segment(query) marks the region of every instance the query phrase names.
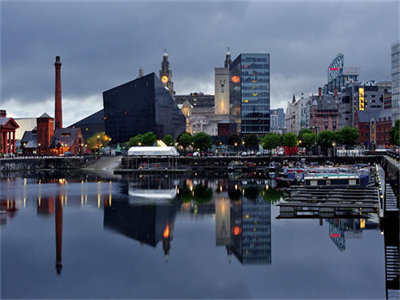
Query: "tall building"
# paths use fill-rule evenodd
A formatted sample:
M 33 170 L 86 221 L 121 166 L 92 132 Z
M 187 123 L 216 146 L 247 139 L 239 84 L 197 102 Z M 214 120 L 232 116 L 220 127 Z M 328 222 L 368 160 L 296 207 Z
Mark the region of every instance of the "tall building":
M 270 130 L 270 55 L 265 53 L 256 53 L 252 54 L 249 53 L 245 54 L 240 54 L 232 63 L 230 67 L 230 114 L 238 124 L 238 128 L 242 134 L 267 134 Z
M 50 152 L 50 147 L 51 141 L 54 135 L 54 118 L 50 117 L 47 113 L 45 113 L 42 115 L 36 120 L 37 124 L 37 141 L 38 153 L 41 154 L 49 154 Z
M 360 67 L 348 67 L 344 66 L 344 56 L 342 53 L 338 53 L 337 55 L 328 67 L 328 83 L 324 87 L 324 94 L 333 94 L 336 87 L 340 93 L 344 89 L 347 84 L 356 82 L 358 81 L 358 77 L 360 73 Z
M 152 130 L 158 137 L 163 137 L 168 134 L 172 135 L 175 139 L 181 133 L 185 131 L 185 118 L 169 93 L 158 78 L 153 72 L 149 74 L 103 92 L 104 118 L 105 131 L 107 135 L 111 137 L 113 143 L 127 142 L 132 137 L 140 133 L 142 134 Z
M 175 92 L 173 88 L 172 75 L 172 71 L 169 67 L 169 63 L 168 56 L 166 49 L 164 49 L 163 59 L 161 64 L 161 68 L 159 71 L 159 77 L 163 85 L 167 88 L 171 95 L 175 95 Z
M 392 58 L 392 124 L 394 125 L 395 121 L 399 119 L 400 119 L 400 41 L 396 41 L 392 46 L 391 56 Z
M 223 68 L 215 68 L 215 83 L 214 87 L 215 95 L 215 114 L 222 114 L 229 115 L 229 66 L 231 62 L 229 48 L 227 49 L 225 62 Z

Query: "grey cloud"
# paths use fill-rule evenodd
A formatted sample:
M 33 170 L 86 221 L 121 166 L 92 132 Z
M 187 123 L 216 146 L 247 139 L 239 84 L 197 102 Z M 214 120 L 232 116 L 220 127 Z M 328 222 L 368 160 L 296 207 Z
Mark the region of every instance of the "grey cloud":
M 71 98 L 87 98 L 136 77 L 138 68 L 142 65 L 146 73 L 159 70 L 164 46 L 168 51 L 175 84 L 178 93 L 207 89 L 213 91 L 213 68 L 223 64 L 226 46 L 230 46 L 233 58 L 241 52 L 269 52 L 271 56 L 271 74 L 272 78 L 271 95 L 272 106 L 286 102 L 293 93 L 312 92 L 325 83 L 327 65 L 339 51 L 344 53 L 346 65 L 360 65 L 362 72 L 361 79 L 390 80 L 390 44 L 399 38 L 399 2 L 393 2 L 261 2 L 164 2 L 2 2 L 2 58 L 2 89 L 1 102 L 14 98 L 24 104 L 31 105 L 52 97 L 54 93 L 54 57 L 59 54 L 63 63 L 62 72 L 63 96 Z M 285 87 L 286 79 L 290 84 Z

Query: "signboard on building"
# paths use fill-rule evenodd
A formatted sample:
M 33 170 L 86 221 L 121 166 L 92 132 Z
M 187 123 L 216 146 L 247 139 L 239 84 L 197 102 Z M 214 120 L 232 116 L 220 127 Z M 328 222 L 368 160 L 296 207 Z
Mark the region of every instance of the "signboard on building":
M 364 110 L 365 101 L 364 96 L 364 88 L 359 88 L 359 110 L 362 111 Z

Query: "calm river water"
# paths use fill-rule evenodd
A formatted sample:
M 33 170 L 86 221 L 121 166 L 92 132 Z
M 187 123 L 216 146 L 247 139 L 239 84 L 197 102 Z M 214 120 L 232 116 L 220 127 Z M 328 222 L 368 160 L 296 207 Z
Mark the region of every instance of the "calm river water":
M 36 176 L 25 178 L 4 178 L 0 180 L 1 222 L 1 298 L 10 298 L 236 298 L 385 298 L 385 272 L 384 239 L 379 229 L 379 222 L 376 215 L 369 219 L 277 219 L 280 210 L 273 204 L 281 198 L 280 192 L 274 189 L 275 183 L 270 180 L 241 180 L 182 178 L 184 177 L 148 176 L 108 180 L 85 174 L 80 174 L 70 178 L 62 178 L 55 176 Z

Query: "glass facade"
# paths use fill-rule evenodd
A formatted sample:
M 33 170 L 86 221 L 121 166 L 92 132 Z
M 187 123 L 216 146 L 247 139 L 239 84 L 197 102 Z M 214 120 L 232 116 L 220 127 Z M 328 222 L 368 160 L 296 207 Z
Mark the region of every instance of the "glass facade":
M 238 128 L 242 134 L 264 134 L 270 132 L 270 59 L 269 54 L 240 54 L 232 63 L 230 67 L 230 112 L 234 119 L 239 124 Z
M 106 134 L 111 137 L 113 143 L 127 142 L 132 137 L 140 133 L 142 134 L 151 131 L 155 133 L 159 139 L 168 134 L 172 135 L 175 139 L 181 133 L 185 131 L 185 118 L 175 103 L 170 94 L 162 84 L 155 74 L 152 73 L 114 88 L 107 91 L 103 92 L 104 112 L 104 122 Z

